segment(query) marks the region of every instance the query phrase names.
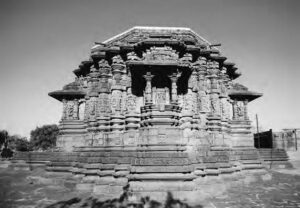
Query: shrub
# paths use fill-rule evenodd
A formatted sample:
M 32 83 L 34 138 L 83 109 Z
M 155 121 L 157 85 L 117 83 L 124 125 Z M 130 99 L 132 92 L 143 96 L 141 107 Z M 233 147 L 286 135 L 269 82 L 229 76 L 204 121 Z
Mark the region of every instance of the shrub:
M 33 148 L 34 149 L 40 149 L 45 150 L 53 148 L 56 146 L 56 141 L 58 133 L 59 130 L 57 125 L 53 124 L 55 125 L 45 125 L 41 127 L 37 127 L 36 129 L 31 131 L 31 134 L 30 141 Z

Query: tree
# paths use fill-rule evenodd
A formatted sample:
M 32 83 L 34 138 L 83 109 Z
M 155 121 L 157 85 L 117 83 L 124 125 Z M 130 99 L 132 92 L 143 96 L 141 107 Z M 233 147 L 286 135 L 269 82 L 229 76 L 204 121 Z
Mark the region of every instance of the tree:
M 5 130 L 1 130 L 0 133 L 0 149 L 1 151 L 3 144 L 5 147 L 5 143 L 7 142 L 8 135 L 8 132 Z
M 40 149 L 45 150 L 50 149 L 55 147 L 56 143 L 56 141 L 59 130 L 57 125 L 53 124 L 54 125 L 45 125 L 41 127 L 37 127 L 36 129 L 31 131 L 30 136 L 31 134 L 30 140 L 31 144 L 34 149 Z
M 8 148 L 15 151 L 30 151 L 31 147 L 30 142 L 28 141 L 26 137 L 22 137 L 18 135 L 12 135 L 14 136 L 9 136 L 8 139 Z
M 13 156 L 13 151 L 9 148 L 8 147 L 8 140 L 9 136 L 7 131 L 6 130 L 2 130 L 1 132 L 0 130 L 0 147 L 1 153 L 1 157 L 5 158 L 9 158 Z M 2 147 L 4 144 L 4 148 L 2 149 Z
M 30 151 L 31 147 L 30 143 L 27 139 L 26 137 L 22 137 L 18 135 L 12 135 L 14 136 L 9 135 L 7 131 L 6 130 L 2 130 L 1 132 L 0 130 L 0 150 L 2 149 L 1 153 L 1 157 L 8 158 L 13 156 L 13 152 L 16 151 Z M 1 148 L 4 144 L 4 148 L 3 149 Z

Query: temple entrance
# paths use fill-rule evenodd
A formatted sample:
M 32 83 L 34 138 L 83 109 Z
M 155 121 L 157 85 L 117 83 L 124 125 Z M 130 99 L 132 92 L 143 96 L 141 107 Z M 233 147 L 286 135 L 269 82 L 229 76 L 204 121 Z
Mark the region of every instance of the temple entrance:
M 170 104 L 170 95 L 171 83 L 170 79 L 166 74 L 166 72 L 157 71 L 152 80 L 152 94 L 153 104 L 158 105 Z
M 170 102 L 170 91 L 167 87 L 163 88 L 159 88 L 153 87 L 152 90 L 153 104 L 158 105 L 169 104 Z

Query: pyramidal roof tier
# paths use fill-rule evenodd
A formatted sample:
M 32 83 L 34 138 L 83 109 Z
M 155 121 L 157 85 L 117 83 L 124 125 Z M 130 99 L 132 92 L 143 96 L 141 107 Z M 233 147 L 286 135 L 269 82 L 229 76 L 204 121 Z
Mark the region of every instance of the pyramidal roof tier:
M 82 61 L 78 68 L 73 71 L 77 77 L 88 74 L 92 65 L 99 62 L 101 59 L 105 59 L 111 62 L 111 58 L 117 55 L 121 55 L 125 62 L 127 60 L 126 53 L 135 52 L 138 57 L 142 57 L 144 52 L 154 47 L 163 47 L 167 46 L 178 53 L 180 59 L 186 54 L 190 54 L 194 63 L 200 56 L 204 57 L 208 60 L 219 62 L 221 66 L 227 68 L 227 74 L 233 79 L 234 79 L 240 76 L 234 63 L 227 61 L 227 57 L 223 56 L 217 47 L 221 44 L 213 44 L 208 41 L 189 28 L 183 27 L 163 27 L 141 26 L 135 26 L 102 42 L 95 42 L 95 46 L 93 46 L 91 50 L 90 59 L 86 61 Z
M 192 39 L 197 43 L 208 45 L 212 45 L 209 42 L 189 28 L 183 27 L 163 27 L 143 26 L 135 26 L 119 34 L 108 39 L 103 42 L 105 44 L 113 44 L 120 41 L 123 41 L 124 39 L 132 37 L 134 34 L 139 36 L 142 40 L 142 38 L 156 37 L 160 38 L 165 37 L 173 37 L 177 35 L 182 35 L 184 40 L 184 38 L 192 40 Z
M 155 27 L 135 26 L 102 42 L 96 42 L 94 47 L 92 47 L 89 60 L 82 61 L 76 70 L 73 71 L 76 76 L 77 82 L 83 83 L 86 77 L 95 78 L 102 76 L 101 73 L 105 74 L 109 74 L 110 69 L 114 67 L 114 72 L 118 71 L 120 72 L 127 67 L 130 71 L 138 69 L 140 74 L 144 72 L 144 68 L 156 70 L 162 70 L 169 69 L 184 72 L 182 77 L 188 77 L 193 69 L 203 66 L 208 74 L 214 74 L 223 75 L 231 80 L 235 79 L 241 75 L 233 62 L 227 61 L 227 57 L 223 56 L 218 48 L 219 44 L 212 44 L 189 28 L 183 27 Z M 71 83 L 61 90 L 49 93 L 49 95 L 59 100 L 68 99 L 75 96 L 79 99 L 85 96 L 86 92 L 75 84 Z M 230 96 L 235 99 L 246 99 L 251 101 L 262 95 L 245 89 L 241 89 L 234 89 L 230 91 Z

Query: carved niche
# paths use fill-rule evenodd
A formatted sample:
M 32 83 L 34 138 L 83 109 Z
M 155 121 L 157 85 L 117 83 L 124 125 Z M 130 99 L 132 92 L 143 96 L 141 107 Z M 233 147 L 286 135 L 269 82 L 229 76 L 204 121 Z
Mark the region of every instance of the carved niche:
M 70 101 L 68 101 L 67 106 L 67 111 L 66 109 L 67 114 L 65 115 L 67 115 L 67 119 L 73 119 L 74 111 L 74 103 Z
M 98 104 L 98 98 L 96 97 L 89 97 L 91 98 L 86 99 L 85 107 L 85 111 L 84 118 L 87 119 L 88 119 L 94 116 L 94 117 L 98 115 L 98 111 L 97 106 L 98 108 L 97 102 Z
M 123 95 L 122 91 L 118 90 L 113 90 L 111 94 L 111 103 L 110 101 L 112 113 L 121 112 L 122 106 L 122 93 Z
M 93 116 L 91 115 L 96 116 L 97 114 L 97 98 L 95 97 L 91 97 L 90 99 L 90 103 L 89 107 L 90 115 Z
M 169 93 L 169 89 L 167 87 L 163 88 L 159 88 L 153 87 L 152 90 L 153 103 L 157 105 L 164 104 L 169 104 L 170 98 Z
M 170 47 L 167 46 L 163 47 L 158 47 L 154 46 L 149 49 L 145 50 L 147 51 L 143 53 L 143 60 L 146 61 L 158 62 L 173 61 L 177 61 L 179 57 L 178 52 L 177 52 Z
M 196 112 L 195 111 L 197 107 L 197 94 L 190 89 L 188 89 L 188 92 L 185 96 L 184 94 L 183 101 L 183 112 L 190 113 Z
M 131 113 L 135 112 L 136 108 L 136 97 L 131 93 L 127 93 L 126 104 L 126 111 L 127 113 Z
M 218 97 L 212 96 L 210 99 L 210 105 L 211 113 L 214 115 L 220 115 L 220 102 Z
M 79 107 L 78 100 L 63 100 L 63 112 L 62 119 L 65 120 L 75 120 L 79 119 L 78 114 L 79 116 Z
M 244 106 L 243 102 L 237 102 L 236 105 L 236 115 L 239 120 L 243 120 L 244 119 L 244 115 L 245 109 L 244 111 Z
M 201 96 L 201 111 L 205 112 L 209 112 L 210 110 L 209 96 L 205 94 L 206 95 Z

